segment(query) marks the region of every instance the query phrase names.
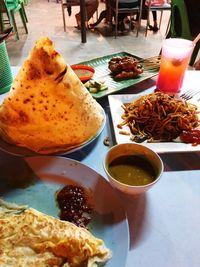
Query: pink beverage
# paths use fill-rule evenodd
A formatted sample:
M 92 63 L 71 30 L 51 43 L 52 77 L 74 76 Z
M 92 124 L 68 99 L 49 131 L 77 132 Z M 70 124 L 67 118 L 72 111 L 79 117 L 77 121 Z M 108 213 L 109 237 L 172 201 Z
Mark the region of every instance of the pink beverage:
M 157 85 L 157 90 L 168 93 L 178 93 L 180 90 L 182 86 L 184 75 L 189 63 L 190 58 L 194 48 L 194 46 L 193 42 L 188 40 L 176 38 L 171 38 L 165 40 L 162 47 L 161 62 L 156 87 Z

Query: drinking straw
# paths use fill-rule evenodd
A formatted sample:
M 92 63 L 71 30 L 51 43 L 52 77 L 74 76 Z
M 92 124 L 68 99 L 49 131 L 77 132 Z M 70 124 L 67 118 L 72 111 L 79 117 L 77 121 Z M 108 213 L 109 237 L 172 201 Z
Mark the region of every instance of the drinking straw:
M 196 44 L 200 39 L 200 32 L 193 41 L 193 44 L 196 45 Z

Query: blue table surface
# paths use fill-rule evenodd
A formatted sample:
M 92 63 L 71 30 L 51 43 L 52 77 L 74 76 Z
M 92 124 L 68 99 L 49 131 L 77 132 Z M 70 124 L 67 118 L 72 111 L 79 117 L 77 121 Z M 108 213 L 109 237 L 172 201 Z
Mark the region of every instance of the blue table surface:
M 128 217 L 130 232 L 130 247 L 126 265 L 121 267 L 200 267 L 200 255 L 199 251 L 200 245 L 200 229 L 199 231 L 200 220 L 200 152 L 188 152 L 186 153 L 162 153 L 160 155 L 164 163 L 164 172 L 159 182 L 150 190 L 146 193 L 137 197 L 125 196 L 117 192 L 120 196 Z M 76 159 L 100 173 L 106 179 L 105 173 L 103 169 L 103 160 L 109 148 L 102 143 L 108 135 L 111 147 L 114 143 L 110 118 L 108 99 L 105 97 L 97 101 L 104 107 L 107 117 L 107 122 L 105 128 L 97 139 L 91 144 L 79 151 L 67 155 L 68 158 Z M 137 85 L 122 91 L 123 94 L 138 93 L 142 91 L 149 92 L 155 88 L 155 78 L 144 81 Z M 10 155 L 0 152 L 0 159 L 9 160 Z M 14 73 L 19 69 L 13 68 Z

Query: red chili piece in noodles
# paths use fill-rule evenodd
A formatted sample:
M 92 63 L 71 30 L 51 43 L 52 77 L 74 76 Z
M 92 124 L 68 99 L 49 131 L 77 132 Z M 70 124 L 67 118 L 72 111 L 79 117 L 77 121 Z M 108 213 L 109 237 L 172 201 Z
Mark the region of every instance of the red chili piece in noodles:
M 181 133 L 180 138 L 184 143 L 190 143 L 195 146 L 196 145 L 200 144 L 200 130 L 198 129 L 194 129 L 189 131 L 184 131 Z

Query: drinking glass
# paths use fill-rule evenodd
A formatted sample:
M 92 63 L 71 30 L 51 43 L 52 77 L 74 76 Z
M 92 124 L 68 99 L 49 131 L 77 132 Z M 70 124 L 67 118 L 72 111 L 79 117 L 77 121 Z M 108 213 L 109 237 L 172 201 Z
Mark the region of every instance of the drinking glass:
M 0 94 L 2 94 L 10 90 L 13 79 L 11 71 L 11 69 L 9 60 L 5 43 L 5 41 L 4 41 L 0 43 Z
M 162 47 L 161 62 L 156 87 L 157 85 L 157 90 L 160 91 L 168 93 L 178 93 L 181 89 L 185 72 L 188 66 L 189 62 L 191 56 L 195 45 L 192 41 L 184 39 L 178 38 L 169 38 L 164 41 Z

